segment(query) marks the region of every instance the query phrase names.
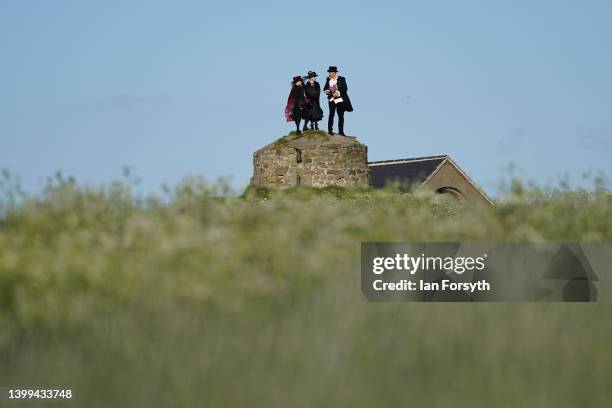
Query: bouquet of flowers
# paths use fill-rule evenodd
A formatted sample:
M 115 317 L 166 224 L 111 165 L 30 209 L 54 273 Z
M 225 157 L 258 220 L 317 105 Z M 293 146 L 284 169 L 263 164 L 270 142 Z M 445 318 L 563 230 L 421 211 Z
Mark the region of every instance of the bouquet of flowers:
M 329 100 L 335 102 L 336 104 L 344 101 L 343 100 L 340 96 L 340 92 L 337 89 L 337 85 L 332 85 L 334 86 L 330 86 L 328 90 L 325 90 L 325 94 L 328 96 Z

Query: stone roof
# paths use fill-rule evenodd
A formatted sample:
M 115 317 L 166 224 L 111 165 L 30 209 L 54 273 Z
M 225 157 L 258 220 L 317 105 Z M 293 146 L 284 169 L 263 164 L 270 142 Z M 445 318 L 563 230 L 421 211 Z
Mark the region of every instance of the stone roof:
M 383 188 L 390 180 L 398 180 L 409 183 L 407 184 L 422 183 L 449 157 L 446 155 L 420 157 L 408 159 L 389 160 L 368 162 L 370 173 L 372 186 L 376 188 Z

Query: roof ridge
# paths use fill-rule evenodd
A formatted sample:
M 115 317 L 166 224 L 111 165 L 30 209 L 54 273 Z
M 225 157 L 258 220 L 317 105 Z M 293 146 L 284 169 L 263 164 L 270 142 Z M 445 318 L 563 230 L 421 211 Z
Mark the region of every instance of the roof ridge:
M 375 164 L 394 163 L 398 163 L 418 161 L 420 161 L 442 159 L 448 158 L 450 156 L 447 154 L 442 154 L 444 155 L 429 156 L 425 156 L 412 158 L 398 159 L 389 160 L 375 161 L 368 162 L 368 164 Z
M 449 157 L 448 160 L 468 181 L 470 183 L 479 191 L 490 204 L 495 205 L 495 204 L 491 198 L 487 195 L 485 191 L 480 188 L 459 166 L 454 160 Z

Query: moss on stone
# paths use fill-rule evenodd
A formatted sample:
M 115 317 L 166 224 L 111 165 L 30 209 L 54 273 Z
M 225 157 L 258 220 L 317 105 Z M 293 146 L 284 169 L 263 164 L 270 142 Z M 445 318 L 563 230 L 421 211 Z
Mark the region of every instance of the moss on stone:
M 275 141 L 274 144 L 276 146 L 285 146 L 287 145 L 289 141 L 287 136 L 283 136 Z
M 320 130 L 306 130 L 299 134 L 295 131 L 292 131 L 278 139 L 274 142 L 275 146 L 286 146 L 289 142 L 300 139 L 305 138 L 309 140 L 313 140 L 328 141 L 330 140 L 328 133 Z
M 301 137 L 305 137 L 309 139 L 309 140 L 318 139 L 323 141 L 327 141 L 331 138 L 330 137 L 328 133 L 320 130 L 308 130 L 304 132 L 303 132 L 301 136 Z

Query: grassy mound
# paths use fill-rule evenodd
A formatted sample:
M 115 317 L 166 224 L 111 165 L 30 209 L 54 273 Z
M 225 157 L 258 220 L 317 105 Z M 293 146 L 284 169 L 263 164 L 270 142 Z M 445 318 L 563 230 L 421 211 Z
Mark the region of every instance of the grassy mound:
M 330 137 L 328 133 L 320 130 L 306 130 L 299 134 L 295 131 L 292 131 L 286 135 L 276 140 L 274 144 L 281 146 L 285 145 L 291 141 L 304 138 L 311 140 L 329 141 Z
M 403 405 L 408 399 L 416 406 L 490 406 L 561 405 L 603 406 L 612 398 L 608 382 L 612 375 L 612 330 L 606 323 L 612 308 L 610 304 L 461 304 L 367 303 L 360 291 L 359 254 L 361 241 L 540 240 L 579 239 L 597 241 L 612 241 L 612 193 L 602 190 L 591 192 L 517 187 L 493 208 L 476 210 L 440 196 L 414 196 L 388 190 L 303 189 L 289 190 L 247 190 L 241 197 L 225 194 L 227 189 L 191 179 L 167 191 L 167 198 L 135 195 L 128 184 L 116 183 L 100 188 L 81 187 L 71 179 L 52 180 L 42 196 L 16 199 L 10 193 L 0 200 L 0 384 L 54 384 L 73 387 L 78 399 L 72 406 L 102 407 L 113 406 L 380 406 Z

